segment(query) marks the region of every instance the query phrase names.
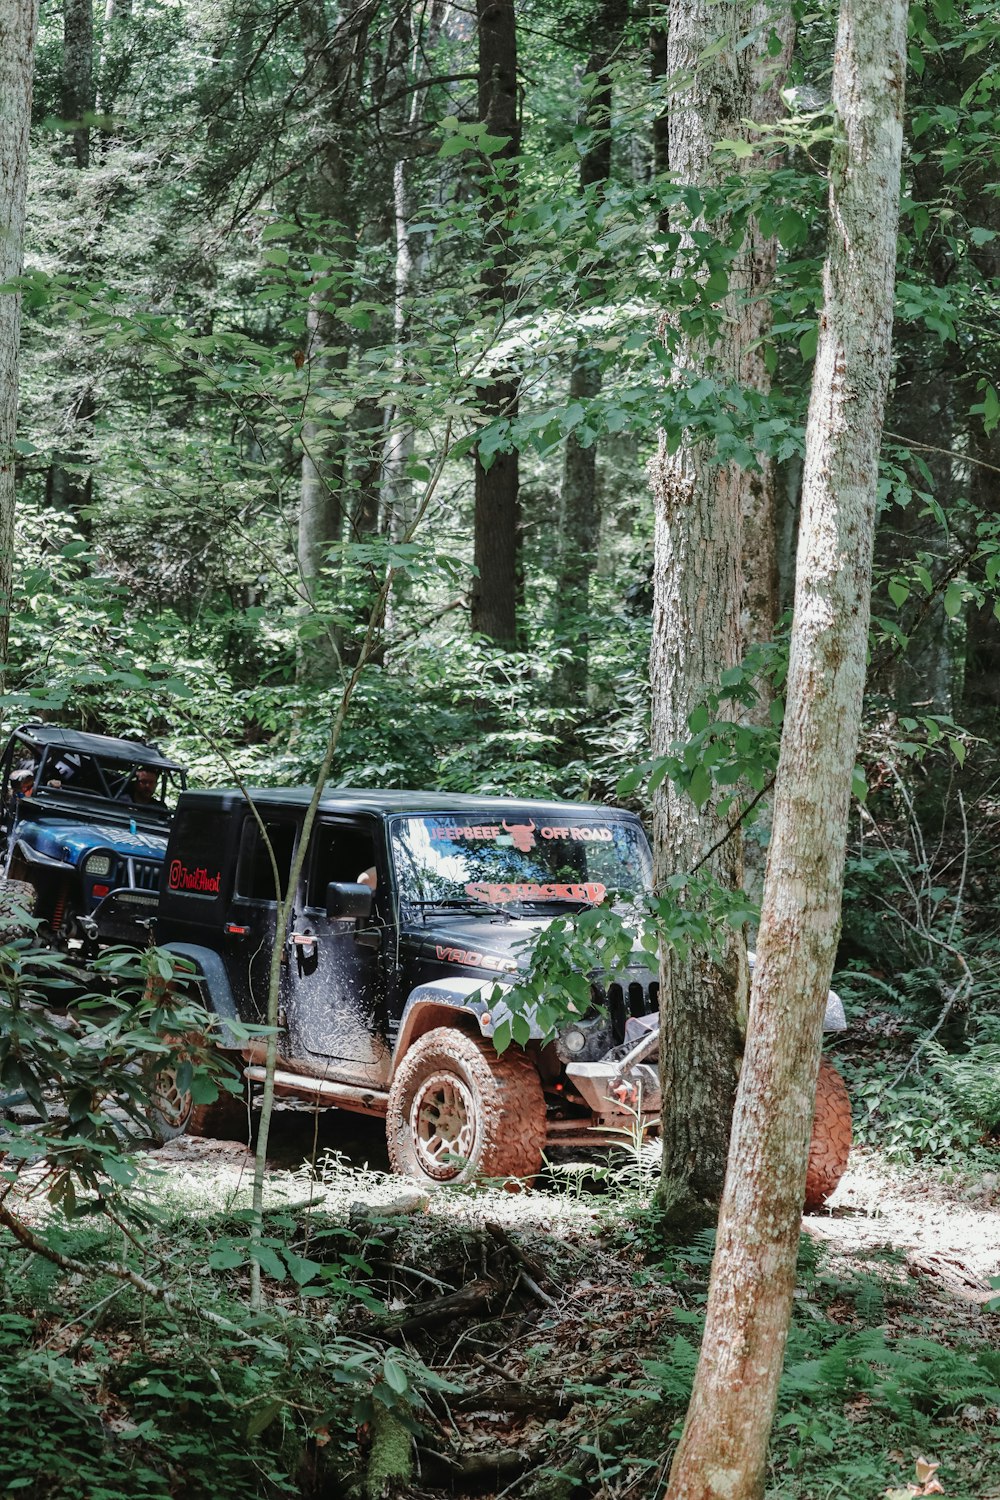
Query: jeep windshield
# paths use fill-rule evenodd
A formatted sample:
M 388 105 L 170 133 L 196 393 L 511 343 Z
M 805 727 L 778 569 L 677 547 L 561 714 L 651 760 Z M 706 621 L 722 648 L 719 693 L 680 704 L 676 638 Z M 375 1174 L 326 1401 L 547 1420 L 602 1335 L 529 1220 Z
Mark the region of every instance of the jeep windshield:
M 644 833 L 638 823 L 583 813 L 537 818 L 516 811 L 509 817 L 471 821 L 469 816 L 430 815 L 395 818 L 391 827 L 391 847 L 401 899 L 423 905 L 443 905 L 475 911 L 515 903 L 522 905 L 596 905 L 608 898 L 629 901 L 641 896 L 651 885 L 651 856 Z

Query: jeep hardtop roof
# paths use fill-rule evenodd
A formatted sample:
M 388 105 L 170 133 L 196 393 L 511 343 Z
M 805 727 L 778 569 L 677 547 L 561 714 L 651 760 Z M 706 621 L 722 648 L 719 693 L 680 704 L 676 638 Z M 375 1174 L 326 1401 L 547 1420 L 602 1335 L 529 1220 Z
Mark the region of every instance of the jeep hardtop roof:
M 160 769 L 182 770 L 180 765 L 164 756 L 155 748 L 141 741 L 94 734 L 42 723 L 30 723 L 18 727 L 14 732 L 15 738 L 39 750 L 52 746 L 65 750 L 113 760 L 121 760 L 156 767 Z
M 490 817 L 501 819 L 514 808 L 529 814 L 543 817 L 555 814 L 566 817 L 586 815 L 637 820 L 635 814 L 619 808 L 597 803 L 575 802 L 437 792 L 337 787 L 325 790 L 318 805 L 323 812 L 362 813 L 381 817 L 396 814 L 447 814 L 473 817 L 479 823 Z M 247 788 L 249 795 L 258 807 L 307 808 L 312 795 L 312 787 L 301 786 L 290 788 Z M 181 806 L 189 807 L 193 801 L 203 806 L 213 804 L 226 809 L 234 808 L 245 801 L 243 792 L 235 787 L 208 791 L 187 791 L 182 795 Z

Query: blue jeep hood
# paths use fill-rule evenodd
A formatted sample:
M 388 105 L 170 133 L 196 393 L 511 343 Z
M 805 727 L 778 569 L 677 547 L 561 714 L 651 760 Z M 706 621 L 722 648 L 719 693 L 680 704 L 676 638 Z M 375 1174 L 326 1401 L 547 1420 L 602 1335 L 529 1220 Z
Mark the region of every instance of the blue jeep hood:
M 131 830 L 109 824 L 26 820 L 17 825 L 16 838 L 48 858 L 75 866 L 95 848 L 110 848 L 120 855 L 162 859 L 165 853 L 167 841 L 166 835 L 160 836 Z

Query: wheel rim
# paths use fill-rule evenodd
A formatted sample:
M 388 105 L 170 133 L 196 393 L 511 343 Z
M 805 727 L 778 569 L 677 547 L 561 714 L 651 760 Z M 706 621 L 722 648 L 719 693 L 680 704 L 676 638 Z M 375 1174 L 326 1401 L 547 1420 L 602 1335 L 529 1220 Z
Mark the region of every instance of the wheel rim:
M 462 1079 L 450 1072 L 438 1072 L 424 1080 L 416 1093 L 410 1113 L 412 1137 L 421 1169 L 429 1176 L 439 1181 L 447 1181 L 458 1176 L 472 1156 L 476 1141 L 476 1121 L 474 1096 Z
M 158 1075 L 153 1100 L 155 1107 L 166 1123 L 172 1129 L 183 1129 L 191 1115 L 193 1107 L 193 1100 L 190 1090 L 181 1090 L 178 1085 L 176 1071 L 172 1068 L 166 1068 Z

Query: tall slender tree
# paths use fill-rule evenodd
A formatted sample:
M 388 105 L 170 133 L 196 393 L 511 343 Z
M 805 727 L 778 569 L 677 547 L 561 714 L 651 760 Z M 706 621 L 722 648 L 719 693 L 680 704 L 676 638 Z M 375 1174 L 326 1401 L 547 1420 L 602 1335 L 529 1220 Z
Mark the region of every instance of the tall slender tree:
M 739 1089 L 702 1349 L 686 1425 L 671 1471 L 667 1500 L 759 1500 L 764 1490 L 766 1455 L 790 1317 L 824 1009 L 839 930 L 851 782 L 858 742 L 866 660 L 879 452 L 890 363 L 906 49 L 906 0 L 842 0 L 834 66 L 834 100 L 840 131 L 831 159 L 829 241 L 824 274 L 824 301 L 809 412 L 788 692 L 746 1054 Z
M 316 387 L 322 388 L 336 371 L 344 369 L 349 351 L 342 326 L 337 321 L 338 302 L 350 300 L 348 285 L 357 245 L 357 205 L 354 191 L 355 129 L 372 7 L 371 0 L 345 0 L 336 29 L 330 29 L 324 0 L 299 0 L 298 14 L 304 61 L 302 85 L 312 118 L 314 158 L 308 207 L 323 223 L 327 246 L 339 256 L 340 295 L 331 289 L 329 277 L 319 277 L 307 314 L 308 382 L 311 390 L 304 403 L 297 550 L 298 568 L 309 611 L 317 604 L 330 548 L 345 538 L 351 517 L 347 502 L 349 434 L 345 423 L 330 416 Z M 340 628 L 332 627 L 322 636 L 316 637 L 300 656 L 300 676 L 317 681 L 328 680 L 337 668 L 342 642 Z
M 0 675 L 6 672 L 13 582 L 16 454 L 15 445 L 21 310 L 21 293 L 9 286 L 22 272 L 34 52 L 38 20 L 38 0 L 0 0 Z
M 72 124 L 72 145 L 76 167 L 83 169 L 90 165 L 90 126 L 87 116 L 93 113 L 95 100 L 93 59 L 94 45 L 93 0 L 63 0 L 63 56 L 61 82 L 61 107 L 64 119 Z
M 520 116 L 518 95 L 516 18 L 513 0 L 477 0 L 479 116 L 490 136 L 502 138 L 506 145 L 491 155 L 483 173 L 483 219 L 485 230 L 484 302 L 499 324 L 503 321 L 509 304 L 510 239 L 507 226 L 517 190 L 516 162 L 520 149 Z M 496 454 L 488 467 L 475 455 L 474 561 L 477 572 L 472 591 L 471 628 L 498 644 L 513 645 L 517 636 L 519 493 L 519 468 L 516 448 Z M 497 366 L 479 388 L 478 407 L 484 418 L 516 417 L 518 404 L 518 379 L 515 371 Z
M 652 472 L 655 519 L 653 636 L 651 662 L 653 752 L 662 756 L 687 737 L 689 716 L 742 656 L 744 640 L 741 626 L 744 517 L 752 512 L 760 475 L 717 459 L 712 441 L 690 436 L 672 447 L 664 433 Z M 679 1235 L 714 1222 L 720 1201 L 746 1012 L 747 972 L 743 936 L 729 933 L 721 956 L 665 949 L 661 956 L 661 1047 L 664 1158 L 659 1198 Z M 782 2 L 748 7 L 737 0 L 680 0 L 670 8 L 666 65 L 671 97 L 669 116 L 669 166 L 675 181 L 707 193 L 720 188 L 733 169 L 715 147 L 721 139 L 747 138 L 747 121 L 777 83 L 791 28 L 790 7 Z M 717 324 L 710 319 L 701 333 L 671 329 L 676 383 L 702 381 L 724 394 L 730 386 L 767 381 L 763 360 L 752 352 L 764 325 L 760 302 L 773 252 L 751 231 L 733 261 Z M 724 889 L 737 889 L 743 880 L 742 841 L 738 834 L 721 843 L 711 798 L 701 807 L 667 780 L 654 799 L 655 882 L 659 888 L 674 874 L 704 866 Z M 701 216 L 682 228 L 682 253 L 695 255 L 707 225 Z M 786 38 L 771 70 L 765 73 L 775 23 Z M 717 218 L 710 228 L 718 241 L 731 229 Z
M 560 499 L 560 549 L 557 593 L 559 625 L 574 636 L 574 652 L 560 675 L 559 691 L 567 705 L 580 705 L 586 698 L 589 670 L 589 628 L 586 622 L 589 605 L 591 576 L 596 566 L 601 518 L 597 449 L 593 442 L 583 444 L 572 430 L 567 436 Z M 585 74 L 591 85 L 586 98 L 585 118 L 591 133 L 580 162 L 579 190 L 592 196 L 597 207 L 604 198 L 611 171 L 613 78 L 612 63 L 616 47 L 620 44 L 628 7 L 627 0 L 601 0 L 594 22 L 593 45 Z M 570 370 L 569 403 L 585 402 L 600 393 L 601 373 L 593 351 L 582 334 Z

